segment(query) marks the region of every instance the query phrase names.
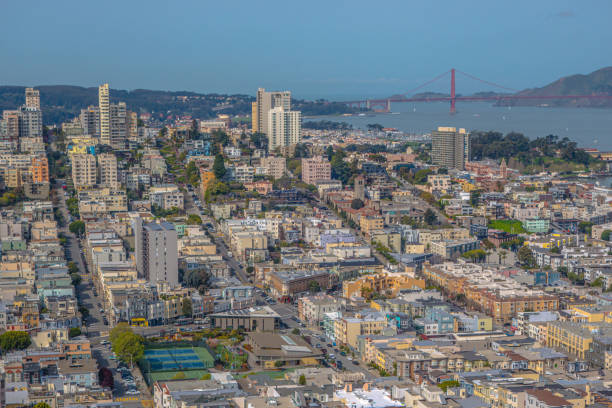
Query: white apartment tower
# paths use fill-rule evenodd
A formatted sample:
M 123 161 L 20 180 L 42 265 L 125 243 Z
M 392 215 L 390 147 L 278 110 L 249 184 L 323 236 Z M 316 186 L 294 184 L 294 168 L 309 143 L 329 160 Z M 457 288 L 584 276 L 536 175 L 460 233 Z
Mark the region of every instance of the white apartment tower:
M 279 147 L 285 147 L 297 144 L 301 139 L 301 112 L 286 110 L 282 107 L 279 106 L 270 110 L 268 113 L 267 125 L 268 147 L 270 152 Z
M 98 107 L 99 113 L 100 140 L 101 144 L 110 145 L 111 130 L 110 129 L 110 104 L 109 87 L 108 83 L 99 86 L 99 103 Z
M 291 91 L 278 91 L 268 92 L 263 88 L 259 88 L 257 91 L 256 100 L 256 104 L 253 110 L 253 115 L 258 117 L 253 119 L 256 125 L 255 132 L 266 133 L 268 128 L 268 113 L 272 108 L 281 107 L 288 111 L 291 109 Z

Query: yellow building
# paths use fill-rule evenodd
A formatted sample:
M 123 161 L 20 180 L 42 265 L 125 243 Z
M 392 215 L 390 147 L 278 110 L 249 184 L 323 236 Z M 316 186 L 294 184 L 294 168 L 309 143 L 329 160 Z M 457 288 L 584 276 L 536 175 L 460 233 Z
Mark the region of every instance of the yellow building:
M 548 347 L 553 347 L 564 351 L 579 359 L 585 359 L 593 341 L 593 334 L 591 329 L 595 328 L 601 324 L 578 323 L 556 321 L 547 323 L 547 334 L 546 343 Z
M 252 132 L 254 132 L 254 133 L 259 131 L 258 118 L 258 105 L 256 101 L 252 103 L 252 113 L 251 117 L 252 123 Z
M 405 273 L 380 273 L 382 274 L 369 275 L 363 276 L 354 281 L 343 281 L 343 297 L 348 298 L 355 296 L 361 296 L 363 289 L 376 293 L 381 293 L 389 292 L 393 295 L 400 290 L 414 288 L 425 289 L 425 281 L 421 279 L 416 279 Z
M 364 234 L 369 235 L 372 231 L 379 230 L 383 229 L 384 225 L 384 221 L 382 217 L 378 216 L 362 216 L 359 220 L 360 228 Z
M 397 253 L 401 253 L 401 245 L 402 243 L 401 234 L 397 233 L 388 232 L 384 230 L 380 230 L 371 232 L 371 239 L 372 243 L 377 242 L 389 249 L 393 252 Z
M 357 337 L 363 335 L 367 335 L 380 334 L 387 325 L 388 323 L 386 318 L 384 315 L 376 313 L 377 314 L 357 315 L 354 317 L 347 317 L 341 318 L 335 321 L 334 329 L 336 341 L 338 344 L 347 345 L 353 348 L 357 348 Z

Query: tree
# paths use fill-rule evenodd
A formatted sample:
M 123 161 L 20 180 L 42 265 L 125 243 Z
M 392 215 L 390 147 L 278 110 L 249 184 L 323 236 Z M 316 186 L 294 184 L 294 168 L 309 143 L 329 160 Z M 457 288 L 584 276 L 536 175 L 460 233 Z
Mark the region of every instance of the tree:
M 368 131 L 382 131 L 384 127 L 380 124 L 376 123 L 374 124 L 368 124 L 367 127 Z
M 189 225 L 201 225 L 202 223 L 201 217 L 199 215 L 195 214 L 190 214 L 187 219 L 186 224 Z
M 222 156 L 219 152 L 215 157 L 215 159 L 213 165 L 213 170 L 215 177 L 219 180 L 220 180 L 225 176 L 226 172 L 223 155 Z
M 67 267 L 68 265 L 69 274 L 79 273 L 78 272 L 78 268 L 76 264 L 76 263 L 71 261 L 70 263 L 69 261 Z
M 4 352 L 15 350 L 22 350 L 27 348 L 31 343 L 31 339 L 28 333 L 24 331 L 8 331 L 0 335 L 0 349 Z
M 470 205 L 474 206 L 474 207 L 478 205 L 480 197 L 480 192 L 476 190 L 475 190 L 470 193 Z
M 45 402 L 41 402 L 34 405 L 34 408 L 51 408 L 51 406 Z
M 578 228 L 580 233 L 589 234 L 591 233 L 591 229 L 593 225 L 593 223 L 591 222 L 584 222 L 584 221 L 579 223 Z
M 606 241 L 610 241 L 610 237 L 612 233 L 612 231 L 605 229 L 601 234 L 601 239 Z
M 525 246 L 523 246 L 518 250 L 517 257 L 520 263 L 524 266 L 529 268 L 535 265 L 535 260 L 532 251 L 529 247 Z
M 120 322 L 112 329 L 111 330 L 109 334 L 109 340 L 112 344 L 121 334 L 128 332 L 132 332 L 132 330 L 128 324 L 128 323 L 124 322 Z
M 81 335 L 81 329 L 78 327 L 72 327 L 74 328 L 70 328 L 69 333 L 69 338 L 73 338 Z
M 114 385 L 114 380 L 112 371 L 109 368 L 105 367 L 101 367 L 98 373 L 99 384 L 104 388 L 108 388 L 113 389 Z
M 309 289 L 311 293 L 315 293 L 320 291 L 320 285 L 318 281 L 313 280 L 309 282 Z
M 351 208 L 356 210 L 360 209 L 364 207 L 364 203 L 361 199 L 357 198 L 356 198 L 351 201 Z
M 292 331 L 292 334 L 296 335 L 300 335 L 300 330 L 298 328 L 294 328 Z
M 192 307 L 192 302 L 190 298 L 188 297 L 184 297 L 182 303 L 182 311 L 183 315 L 187 317 L 191 317 L 193 312 Z
M 306 378 L 304 374 L 301 374 L 298 381 L 299 385 L 303 385 L 302 386 L 306 385 Z
M 81 276 L 77 273 L 72 273 L 71 275 L 70 273 L 71 281 L 72 285 L 76 287 L 77 286 L 82 282 L 82 280 Z
M 78 220 L 73 222 L 69 225 L 69 231 L 78 236 L 82 236 L 85 232 L 85 223 L 82 221 Z
M 426 224 L 430 225 L 434 225 L 436 223 L 437 219 L 437 217 L 433 210 L 432 211 L 429 207 L 425 212 L 424 216 L 424 220 Z
M 133 366 L 133 362 L 140 360 L 144 354 L 144 346 L 142 337 L 134 333 L 130 330 L 122 333 L 112 342 L 112 350 L 117 355 L 120 360 Z
M 275 367 L 278 368 L 282 367 L 284 364 L 282 360 L 276 360 L 274 364 Z
M 448 388 L 455 388 L 460 387 L 460 383 L 458 381 L 454 380 L 447 380 L 449 381 L 445 381 L 438 384 L 439 389 L 440 388 L 445 392 L 446 392 Z

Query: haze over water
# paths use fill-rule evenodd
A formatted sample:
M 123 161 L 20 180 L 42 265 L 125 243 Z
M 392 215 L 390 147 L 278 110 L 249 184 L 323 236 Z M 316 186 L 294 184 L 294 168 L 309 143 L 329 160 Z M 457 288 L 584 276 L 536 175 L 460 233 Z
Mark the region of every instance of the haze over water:
M 368 124 L 379 123 L 386 127 L 392 127 L 405 132 L 418 134 L 427 133 L 439 126 L 463 127 L 471 131 L 478 130 L 493 130 L 505 133 L 513 131 L 522 133 L 531 139 L 552 134 L 562 137 L 567 137 L 577 142 L 580 147 L 596 148 L 605 151 L 612 150 L 612 109 L 586 108 L 517 107 L 496 107 L 484 102 L 457 102 L 457 114 L 450 115 L 448 102 L 433 103 L 394 103 L 391 111 L 399 114 L 383 113 L 365 116 L 340 117 L 336 116 L 319 117 L 305 120 L 318 120 L 323 119 L 348 122 L 356 128 L 365 129 Z

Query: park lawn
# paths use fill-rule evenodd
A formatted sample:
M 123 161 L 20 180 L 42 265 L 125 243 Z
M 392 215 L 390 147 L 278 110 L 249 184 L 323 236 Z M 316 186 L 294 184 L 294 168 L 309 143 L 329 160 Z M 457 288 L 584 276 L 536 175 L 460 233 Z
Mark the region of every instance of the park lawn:
M 492 229 L 502 230 L 508 233 L 514 234 L 525 233 L 527 232 L 523 227 L 521 222 L 517 220 L 490 220 L 488 227 Z

